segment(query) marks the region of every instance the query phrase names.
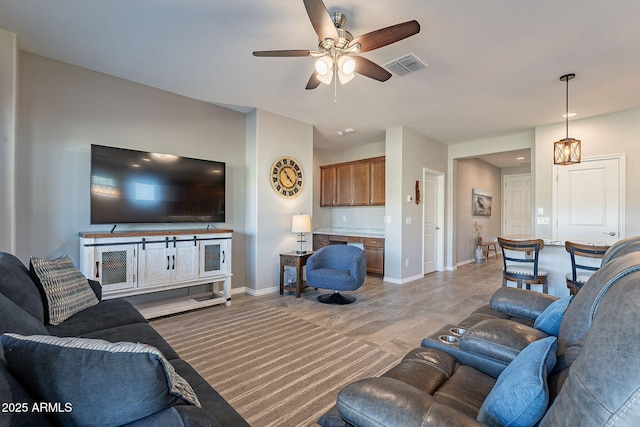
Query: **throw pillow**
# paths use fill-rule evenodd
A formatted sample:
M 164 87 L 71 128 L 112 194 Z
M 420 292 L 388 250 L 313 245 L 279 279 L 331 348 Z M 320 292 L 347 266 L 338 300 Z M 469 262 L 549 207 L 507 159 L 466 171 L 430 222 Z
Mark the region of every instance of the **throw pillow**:
M 190 385 L 176 373 L 173 367 L 156 348 L 145 344 L 124 342 L 112 343 L 103 340 L 80 338 L 65 338 L 39 335 L 25 336 L 14 334 L 4 334 L 0 338 L 9 370 L 36 400 L 59 405 L 54 415 L 62 425 L 89 425 L 112 426 L 126 424 L 150 415 L 181 402 L 186 402 L 201 407 L 198 399 Z
M 547 376 L 556 364 L 557 337 L 550 336 L 529 344 L 507 367 L 500 375 L 494 386 L 480 408 L 477 420 L 491 426 L 505 426 L 516 427 L 533 426 L 540 420 L 546 411 L 549 399 L 549 393 L 547 383 Z
M 30 268 L 34 276 L 35 281 L 39 284 L 46 298 L 46 303 L 48 311 L 48 322 L 53 325 L 57 325 L 73 315 L 99 302 L 95 294 L 84 275 L 74 266 L 71 260 L 66 254 L 58 258 L 51 260 L 35 257 L 31 257 Z
M 557 336 L 559 332 L 560 324 L 567 308 L 573 297 L 571 295 L 560 299 L 550 304 L 536 319 L 534 323 L 535 328 L 550 335 Z

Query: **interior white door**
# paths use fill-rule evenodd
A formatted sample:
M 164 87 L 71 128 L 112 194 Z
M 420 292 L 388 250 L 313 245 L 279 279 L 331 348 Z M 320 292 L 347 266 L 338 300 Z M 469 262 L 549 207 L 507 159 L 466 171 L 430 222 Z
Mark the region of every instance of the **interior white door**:
M 505 175 L 504 180 L 504 214 L 505 214 L 503 235 L 507 236 L 531 236 L 531 174 L 518 174 L 516 175 Z
M 439 229 L 438 222 L 438 183 L 437 176 L 429 174 L 425 174 L 424 185 L 424 207 L 423 214 L 424 222 L 423 227 L 424 239 L 423 237 L 424 246 L 423 250 L 424 256 L 424 274 L 428 274 L 437 270 L 438 260 L 437 261 L 438 251 L 438 233 Z
M 620 189 L 622 179 L 620 172 L 620 158 L 607 158 L 605 159 L 584 160 L 579 164 L 557 167 L 557 203 L 556 239 L 561 240 L 574 240 L 612 243 L 621 238 L 620 219 L 621 206 L 623 201 Z

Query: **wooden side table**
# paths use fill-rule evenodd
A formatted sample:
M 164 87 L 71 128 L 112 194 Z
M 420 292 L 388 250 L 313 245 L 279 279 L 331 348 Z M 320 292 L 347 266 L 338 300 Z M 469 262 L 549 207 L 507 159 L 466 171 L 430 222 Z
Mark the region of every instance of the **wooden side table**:
M 302 254 L 295 252 L 291 252 L 280 254 L 280 295 L 283 295 L 285 289 L 296 292 L 296 298 L 300 298 L 301 291 L 308 286 L 303 282 L 303 267 L 305 266 L 308 259 L 313 253 L 312 251 L 308 251 Z M 296 268 L 296 279 L 295 286 L 287 286 L 284 282 L 284 272 L 286 266 Z

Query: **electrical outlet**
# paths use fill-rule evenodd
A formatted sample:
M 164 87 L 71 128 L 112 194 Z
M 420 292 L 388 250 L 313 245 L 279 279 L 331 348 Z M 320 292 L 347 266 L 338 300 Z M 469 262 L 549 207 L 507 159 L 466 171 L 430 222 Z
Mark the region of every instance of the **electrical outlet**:
M 408 267 L 409 265 L 409 259 L 405 259 L 405 266 Z
M 412 217 L 406 217 L 406 224 L 408 225 L 412 224 Z

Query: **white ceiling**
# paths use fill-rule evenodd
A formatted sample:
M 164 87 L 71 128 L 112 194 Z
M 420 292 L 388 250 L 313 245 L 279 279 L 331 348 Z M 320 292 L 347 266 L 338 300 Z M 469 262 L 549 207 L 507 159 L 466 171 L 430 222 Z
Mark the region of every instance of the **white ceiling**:
M 304 89 L 313 69 L 313 58 L 258 58 L 251 55 L 254 50 L 293 49 L 315 49 L 318 42 L 301 0 L 55 0 L 0 0 L 0 27 L 18 34 L 19 46 L 23 50 L 208 102 L 244 110 L 260 108 L 315 125 L 315 147 L 331 149 L 384 140 L 385 129 L 402 125 L 447 144 L 531 130 L 534 126 L 562 122 L 565 108 L 565 83 L 558 80 L 562 74 L 575 73 L 577 77 L 569 83 L 571 111 L 577 112 L 577 119 L 640 107 L 640 0 L 393 0 L 324 0 L 328 10 L 339 10 L 347 14 L 346 28 L 355 36 L 415 18 L 422 25 L 419 35 L 361 55 L 381 65 L 411 52 L 428 65 L 427 69 L 382 83 L 360 76 L 338 90 L 335 104 L 333 87 L 322 85 L 311 92 Z M 351 127 L 357 131 L 338 138 L 336 131 Z

